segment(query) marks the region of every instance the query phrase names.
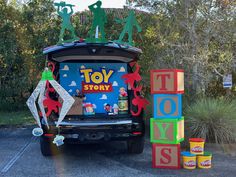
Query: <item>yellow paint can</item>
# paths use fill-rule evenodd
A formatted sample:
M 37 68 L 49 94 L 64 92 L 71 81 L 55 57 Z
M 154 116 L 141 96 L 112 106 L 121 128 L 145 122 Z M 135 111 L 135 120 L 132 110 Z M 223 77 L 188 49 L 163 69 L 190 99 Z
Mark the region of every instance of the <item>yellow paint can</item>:
M 183 152 L 181 153 L 183 162 L 183 168 L 186 169 L 195 169 L 196 167 L 196 155 L 194 154 L 189 153 L 191 152 Z
M 211 162 L 212 160 L 212 153 L 208 152 L 203 153 L 205 154 L 199 155 L 198 154 L 197 158 L 198 163 L 197 161 L 198 164 L 198 168 L 207 169 L 211 168 L 212 164 Z
M 205 140 L 201 138 L 191 138 L 189 139 L 190 145 L 190 153 L 193 154 L 200 155 L 204 153 L 204 146 Z

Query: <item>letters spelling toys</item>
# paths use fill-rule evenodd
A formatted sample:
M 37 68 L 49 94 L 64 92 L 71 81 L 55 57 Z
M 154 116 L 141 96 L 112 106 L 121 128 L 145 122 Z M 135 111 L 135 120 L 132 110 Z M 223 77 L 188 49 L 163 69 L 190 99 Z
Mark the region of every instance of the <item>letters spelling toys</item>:
M 204 153 L 204 146 L 205 140 L 201 138 L 191 138 L 189 139 L 190 145 L 190 152 L 193 154 L 200 155 Z
M 183 160 L 183 168 L 186 169 L 195 169 L 196 167 L 196 155 L 194 154 L 189 153 L 191 152 L 183 152 L 181 153 Z
M 207 169 L 211 168 L 212 163 L 211 165 L 212 154 L 208 152 L 204 152 L 204 154 L 200 155 L 197 156 L 198 166 L 198 168 Z
M 184 119 L 182 116 L 182 95 L 184 92 L 184 71 L 177 69 L 165 69 L 161 70 L 151 70 L 151 94 L 153 94 L 153 118 L 150 119 L 150 126 L 151 142 L 160 144 L 153 144 L 153 168 L 171 168 L 180 169 L 180 144 L 178 144 L 184 140 Z

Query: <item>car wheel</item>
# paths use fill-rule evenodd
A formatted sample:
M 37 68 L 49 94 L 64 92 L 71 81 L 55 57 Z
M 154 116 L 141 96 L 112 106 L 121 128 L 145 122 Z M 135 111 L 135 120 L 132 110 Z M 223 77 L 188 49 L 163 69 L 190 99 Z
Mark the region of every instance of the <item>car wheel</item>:
M 41 152 L 43 156 L 51 156 L 55 155 L 59 153 L 59 149 L 56 145 L 51 142 L 53 141 L 49 139 L 42 136 L 40 138 L 40 146 Z
M 132 139 L 127 141 L 127 145 L 128 151 L 130 154 L 141 154 L 143 152 L 144 146 L 144 137 L 136 137 Z

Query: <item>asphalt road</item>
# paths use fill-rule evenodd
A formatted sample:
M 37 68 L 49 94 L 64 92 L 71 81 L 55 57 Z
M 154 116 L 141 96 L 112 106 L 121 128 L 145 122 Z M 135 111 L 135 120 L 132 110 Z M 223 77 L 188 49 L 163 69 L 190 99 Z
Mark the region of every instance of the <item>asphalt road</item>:
M 213 168 L 209 170 L 203 170 L 197 169 L 192 171 L 183 169 L 179 170 L 155 169 L 151 168 L 151 144 L 147 141 L 145 148 L 144 153 L 140 155 L 128 155 L 126 149 L 126 144 L 121 142 L 106 143 L 102 144 L 82 145 L 68 145 L 64 146 L 63 153 L 54 157 L 42 157 L 39 147 L 39 138 L 32 137 L 30 128 L 25 129 L 0 129 L 0 176 L 4 177 L 81 177 L 136 177 L 153 177 L 192 177 L 194 176 L 201 177 L 205 176 L 210 177 L 236 177 L 236 157 L 231 157 L 218 152 L 213 152 Z

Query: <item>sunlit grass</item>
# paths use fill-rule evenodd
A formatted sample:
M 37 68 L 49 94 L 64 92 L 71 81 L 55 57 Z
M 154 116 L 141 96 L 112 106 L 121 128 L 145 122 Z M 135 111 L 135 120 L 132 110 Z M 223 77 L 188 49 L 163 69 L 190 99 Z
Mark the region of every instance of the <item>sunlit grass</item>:
M 35 123 L 35 122 L 30 112 L 23 110 L 25 111 L 9 112 L 0 112 L 0 126 L 8 126 L 25 125 L 30 125 Z

